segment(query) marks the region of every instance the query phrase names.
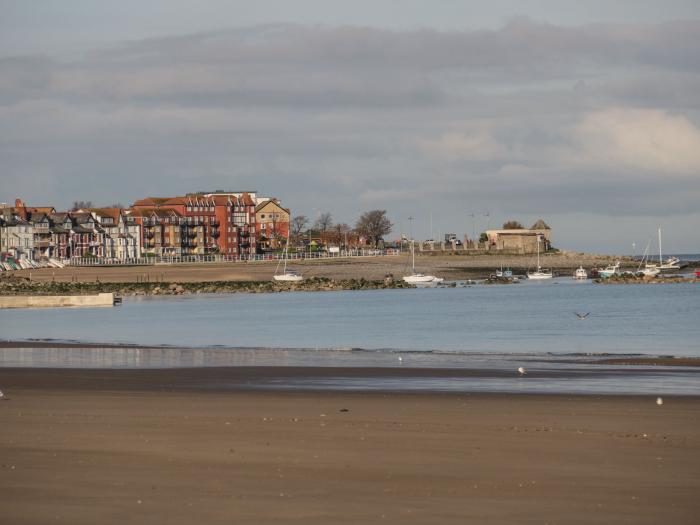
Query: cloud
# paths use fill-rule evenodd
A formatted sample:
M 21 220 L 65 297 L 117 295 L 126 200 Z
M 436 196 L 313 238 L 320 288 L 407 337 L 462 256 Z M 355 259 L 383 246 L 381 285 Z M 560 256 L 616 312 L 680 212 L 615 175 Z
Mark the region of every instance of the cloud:
M 85 52 L 81 57 L 14 57 L 0 59 L 0 192 L 0 200 L 12 200 L 15 195 L 64 207 L 77 198 L 129 202 L 151 193 L 170 193 L 220 187 L 246 187 L 277 195 L 295 210 L 308 213 L 321 202 L 331 202 L 338 219 L 351 223 L 361 206 L 385 207 L 398 216 L 420 215 L 419 207 L 440 206 L 456 220 L 469 208 L 501 209 L 525 214 L 549 210 L 560 213 L 633 214 L 686 213 L 700 198 L 697 176 L 700 166 L 700 55 L 696 51 L 700 35 L 700 20 L 646 25 L 589 25 L 566 28 L 518 17 L 496 31 L 395 31 L 356 27 L 270 25 L 145 40 Z M 34 172 L 43 183 L 33 186 L 27 182 Z
M 700 130 L 689 119 L 682 115 L 672 115 L 665 111 L 656 109 L 611 108 L 587 114 L 572 130 L 572 137 L 576 147 L 575 153 L 570 160 L 577 162 L 591 163 L 608 171 L 615 171 L 618 167 L 631 168 L 656 175 L 684 175 L 700 177 Z
M 437 140 L 425 140 L 420 142 L 420 146 L 428 154 L 451 161 L 465 160 L 470 161 L 479 161 L 492 160 L 498 158 L 507 158 L 509 154 L 507 146 L 499 141 L 490 133 L 483 131 L 468 133 L 450 132 L 442 134 Z

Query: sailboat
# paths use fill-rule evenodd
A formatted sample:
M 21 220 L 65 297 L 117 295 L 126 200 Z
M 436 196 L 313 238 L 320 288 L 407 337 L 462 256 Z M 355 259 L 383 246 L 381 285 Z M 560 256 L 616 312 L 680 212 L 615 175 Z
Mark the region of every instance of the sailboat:
M 411 247 L 412 261 L 412 274 L 408 276 L 404 276 L 403 279 L 406 283 L 417 285 L 428 285 L 437 284 L 443 281 L 445 279 L 430 275 L 426 275 L 416 272 L 415 267 L 415 247 L 413 239 L 412 241 Z
M 537 280 L 550 279 L 554 276 L 551 269 L 542 269 L 540 265 L 540 236 L 538 233 L 537 240 L 537 270 L 534 272 L 527 272 L 527 279 Z
M 278 264 L 275 273 L 273 277 L 275 281 L 288 282 L 299 282 L 303 281 L 303 277 L 293 270 L 287 268 L 288 252 L 289 238 L 289 234 L 288 236 L 283 253 L 283 259 L 278 261 Z M 284 264 L 282 273 L 278 273 L 279 267 L 282 260 L 284 261 Z
M 644 269 L 640 273 L 654 276 L 664 271 L 670 271 L 677 270 L 681 268 L 680 260 L 676 257 L 671 257 L 664 262 L 662 254 L 661 233 L 661 228 L 658 228 L 659 261 L 658 264 L 651 263 L 647 263 Z
M 648 243 L 645 249 L 645 251 L 637 272 L 638 275 L 653 277 L 659 274 L 661 270 L 654 264 L 647 262 L 647 259 L 650 243 Z M 644 268 L 642 268 L 642 264 L 644 264 Z

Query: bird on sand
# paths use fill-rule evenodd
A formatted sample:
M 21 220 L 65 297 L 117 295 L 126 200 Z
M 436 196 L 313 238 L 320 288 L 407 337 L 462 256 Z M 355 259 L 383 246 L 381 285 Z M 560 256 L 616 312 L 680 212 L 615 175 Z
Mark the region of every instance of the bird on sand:
M 574 312 L 578 319 L 581 320 L 585 320 L 590 314 L 590 312 L 583 314 L 576 312 Z
M 524 367 L 520 366 L 517 370 L 520 376 L 523 376 L 527 374 L 527 373 Z
M 5 397 L 3 392 L 1 390 L 0 393 L 0 400 L 3 400 L 4 398 Z

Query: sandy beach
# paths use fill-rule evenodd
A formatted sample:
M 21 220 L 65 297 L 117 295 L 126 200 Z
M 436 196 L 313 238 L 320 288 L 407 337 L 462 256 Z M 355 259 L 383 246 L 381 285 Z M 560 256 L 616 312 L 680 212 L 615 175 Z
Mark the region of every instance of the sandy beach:
M 696 523 L 700 510 L 697 495 L 700 491 L 700 398 L 669 398 L 659 407 L 654 398 L 613 396 L 535 396 L 256 391 L 219 386 L 230 371 L 243 387 L 260 369 L 158 370 L 65 370 L 0 368 L 0 387 L 10 400 L 0 402 L 0 521 L 4 524 L 63 523 L 357 523 Z

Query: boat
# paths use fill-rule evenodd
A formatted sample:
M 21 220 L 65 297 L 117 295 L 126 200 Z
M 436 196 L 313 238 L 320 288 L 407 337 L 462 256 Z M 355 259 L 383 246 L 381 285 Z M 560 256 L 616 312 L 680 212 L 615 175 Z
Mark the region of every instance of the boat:
M 527 272 L 527 279 L 538 280 L 550 279 L 554 276 L 551 269 L 542 269 L 540 265 L 540 252 L 539 248 L 540 244 L 540 237 L 538 234 L 537 241 L 537 270 L 534 272 Z
M 509 268 L 505 270 L 504 271 L 502 267 L 501 268 L 496 270 L 495 273 L 495 277 L 497 278 L 508 279 L 512 279 L 513 275 L 512 270 Z
M 700 278 L 700 269 L 695 269 L 695 276 L 698 278 Z
M 585 280 L 588 278 L 588 274 L 586 270 L 581 266 L 579 268 L 574 271 L 573 278 L 576 280 Z
M 683 266 L 683 264 L 678 257 L 671 256 L 664 262 L 659 267 L 661 271 L 665 271 L 680 270 Z
M 643 276 L 654 277 L 658 275 L 661 271 L 656 264 L 650 263 L 647 260 L 650 243 L 647 243 L 643 257 L 637 270 L 636 275 Z M 641 266 L 644 265 L 644 267 Z
M 427 286 L 430 285 L 436 285 L 439 283 L 443 282 L 444 279 L 436 276 L 428 275 L 416 272 L 415 267 L 415 246 L 413 240 L 411 245 L 412 263 L 412 274 L 408 276 L 403 276 L 403 281 L 410 284 Z
M 620 263 L 618 260 L 614 265 L 610 265 L 603 269 L 598 271 L 598 275 L 603 278 L 609 278 L 615 275 L 620 275 Z
M 283 253 L 283 257 L 278 263 L 273 280 L 280 282 L 300 282 L 304 280 L 304 277 L 293 270 L 287 268 L 289 238 L 288 236 Z M 278 273 L 280 264 L 283 260 L 284 264 L 282 273 Z
M 678 257 L 671 256 L 665 261 L 663 261 L 662 253 L 661 236 L 661 228 L 658 229 L 659 259 L 658 268 L 660 272 L 669 271 L 673 271 L 681 269 L 683 265 Z

